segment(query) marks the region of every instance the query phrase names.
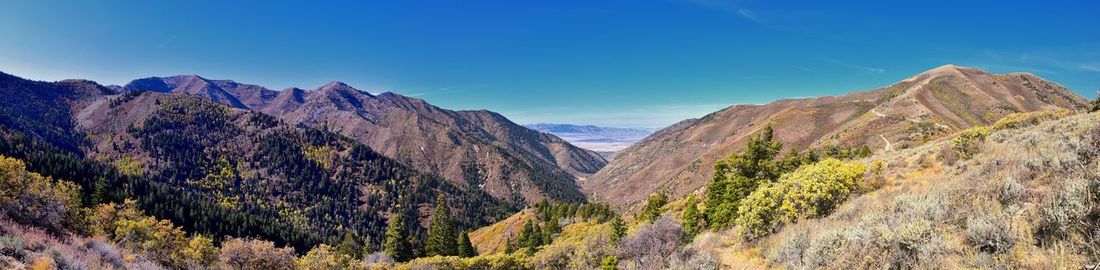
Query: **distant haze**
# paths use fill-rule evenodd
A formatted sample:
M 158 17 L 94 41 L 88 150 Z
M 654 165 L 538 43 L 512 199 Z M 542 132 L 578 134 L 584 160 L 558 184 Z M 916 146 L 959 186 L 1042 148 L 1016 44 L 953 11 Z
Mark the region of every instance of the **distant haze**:
M 653 129 L 643 128 L 628 128 L 602 127 L 590 125 L 556 124 L 541 123 L 536 124 L 528 124 L 524 126 L 541 132 L 551 133 L 577 146 L 599 152 L 607 157 L 613 152 L 619 151 L 643 139 L 654 131 Z

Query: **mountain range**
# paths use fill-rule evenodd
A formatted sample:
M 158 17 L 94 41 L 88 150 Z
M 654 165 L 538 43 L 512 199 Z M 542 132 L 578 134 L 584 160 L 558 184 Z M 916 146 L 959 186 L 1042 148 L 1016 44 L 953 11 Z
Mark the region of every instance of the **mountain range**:
M 555 136 L 525 128 L 496 113 L 484 110 L 468 111 L 451 111 L 434 106 L 422 100 L 388 92 L 375 95 L 354 88 L 341 82 L 332 82 L 312 90 L 293 88 L 277 91 L 260 86 L 225 80 L 213 80 L 194 75 L 143 78 L 115 88 L 126 91 L 147 91 L 201 96 L 234 108 L 253 110 L 277 117 L 293 125 L 303 125 L 332 131 L 356 140 L 389 157 L 422 171 L 438 174 L 458 186 L 475 186 L 498 198 L 521 203 L 533 203 L 543 199 L 578 202 L 586 200 L 575 180 L 595 174 L 607 161 L 595 152 L 577 147 Z
M 1074 110 L 1084 109 L 1088 101 L 1066 88 L 1028 73 L 993 74 L 976 69 L 950 65 L 944 65 L 908 78 L 880 89 L 837 96 L 780 100 L 762 105 L 735 105 L 697 119 L 688 119 L 658 131 L 639 142 L 617 153 L 603 169 L 581 184 L 594 199 L 629 209 L 636 209 L 645 198 L 655 192 L 666 192 L 671 197 L 678 198 L 704 187 L 713 176 L 713 167 L 716 161 L 742 149 L 749 138 L 766 126 L 774 128 L 776 138 L 785 144 L 786 151 L 833 146 L 856 147 L 866 145 L 877 151 L 894 151 L 921 144 L 929 140 L 977 125 L 989 124 L 1010 113 L 1064 108 Z

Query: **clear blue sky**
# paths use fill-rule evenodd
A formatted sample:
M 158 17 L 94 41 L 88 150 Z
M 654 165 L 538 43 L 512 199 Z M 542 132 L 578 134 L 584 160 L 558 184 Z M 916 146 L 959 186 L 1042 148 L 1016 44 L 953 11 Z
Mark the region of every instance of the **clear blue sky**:
M 915 3 L 757 0 L 737 1 L 707 0 L 617 1 L 600 0 L 552 1 L 371 1 L 317 4 L 312 1 L 5 1 L 0 10 L 0 71 L 38 80 L 86 78 L 105 84 L 121 84 L 138 77 L 192 74 L 258 84 L 277 89 L 293 86 L 312 88 L 337 79 L 373 93 L 391 91 L 421 98 L 450 109 L 487 109 L 499 112 L 520 123 L 557 122 L 629 127 L 659 127 L 738 103 L 764 103 L 778 98 L 832 95 L 880 87 L 942 64 L 951 63 L 999 72 L 1026 71 L 1059 82 L 1090 98 L 1100 86 L 1100 1 L 920 1 Z

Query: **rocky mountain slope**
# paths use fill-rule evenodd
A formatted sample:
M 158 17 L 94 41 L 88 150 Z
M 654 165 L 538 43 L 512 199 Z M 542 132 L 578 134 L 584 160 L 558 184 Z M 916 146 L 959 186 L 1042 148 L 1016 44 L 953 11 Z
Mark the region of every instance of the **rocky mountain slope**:
M 211 80 L 195 76 L 159 77 L 135 80 L 123 88 L 129 90 L 146 90 L 197 95 L 234 107 L 252 109 L 278 117 L 292 124 L 299 124 L 331 130 L 359 141 L 384 154 L 423 171 L 435 173 L 460 186 L 477 186 L 498 198 L 531 203 L 547 198 L 566 201 L 582 201 L 586 199 L 574 181 L 587 177 L 602 168 L 606 161 L 595 152 L 579 148 L 555 136 L 527 129 L 498 114 L 488 111 L 451 111 L 434 106 L 422 100 L 389 93 L 373 95 L 339 82 L 333 82 L 313 90 L 292 88 L 281 91 L 223 80 Z
M 378 245 L 387 221 L 394 212 L 409 220 L 407 224 L 419 224 L 427 219 L 428 207 L 437 194 L 444 194 L 457 208 L 456 222 L 473 226 L 492 222 L 515 210 L 514 206 L 483 191 L 454 184 L 436 175 L 422 172 L 389 158 L 354 140 L 328 131 L 293 125 L 259 112 L 230 107 L 196 95 L 178 95 L 146 91 L 135 91 L 116 94 L 109 89 L 89 81 L 36 82 L 0 73 L 0 93 L 19 102 L 0 107 L 0 154 L 23 160 L 29 169 L 40 174 L 72 181 L 81 187 L 80 201 L 94 203 L 135 199 L 145 213 L 169 220 L 192 231 L 216 237 L 258 237 L 301 248 L 335 242 L 347 232 L 373 239 L 372 245 Z M 411 234 L 424 235 L 423 227 L 414 225 Z
M 715 161 L 741 149 L 750 136 L 769 124 L 773 126 L 777 138 L 785 144 L 786 149 L 798 150 L 829 145 L 844 146 L 868 145 L 877 151 L 897 151 L 971 126 L 988 124 L 1010 113 L 1062 108 L 1081 109 L 1088 102 L 1064 87 L 1028 73 L 992 74 L 977 69 L 946 65 L 922 73 L 881 89 L 838 96 L 782 100 L 763 105 L 735 105 L 700 118 L 687 120 L 659 131 L 616 155 L 602 170 L 582 183 L 584 190 L 594 198 L 614 205 L 632 207 L 655 191 L 669 192 L 672 197 L 679 197 L 703 187 L 711 178 Z

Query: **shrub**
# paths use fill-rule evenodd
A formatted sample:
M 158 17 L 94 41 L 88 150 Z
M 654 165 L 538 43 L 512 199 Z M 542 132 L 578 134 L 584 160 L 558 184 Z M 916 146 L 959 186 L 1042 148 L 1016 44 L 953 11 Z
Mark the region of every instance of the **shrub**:
M 791 173 L 783 175 L 777 182 L 756 190 L 746 198 L 738 209 L 736 223 L 741 226 L 741 236 L 752 239 L 772 233 L 782 224 L 793 222 L 799 218 L 816 218 L 829 214 L 852 194 L 861 190 L 863 177 L 866 172 L 866 166 L 856 161 L 846 162 L 834 159 L 827 159 L 818 163 L 805 166 Z
M 358 266 L 354 258 L 348 255 L 342 254 L 336 251 L 331 247 L 325 244 L 321 244 L 313 248 L 304 256 L 298 259 L 298 269 L 307 270 L 343 269 L 349 269 Z
M 212 239 L 199 235 L 191 238 L 183 249 L 182 254 L 186 261 L 195 264 L 191 268 L 207 267 L 212 266 L 217 262 L 218 250 L 214 245 Z
M 1016 237 L 1007 226 L 1008 220 L 989 215 L 981 215 L 983 216 L 972 217 L 967 220 L 966 234 L 966 243 L 972 246 L 983 252 L 992 253 L 1004 252 L 1009 250 L 1016 244 Z
M 981 126 L 983 127 L 976 127 L 962 131 L 951 141 L 951 146 L 959 155 L 961 157 L 968 159 L 978 152 L 980 143 L 982 143 L 990 133 L 990 129 L 987 127 Z
M 802 229 L 792 231 L 787 230 L 788 233 L 781 236 L 776 247 L 774 247 L 768 255 L 769 259 L 774 263 L 783 263 L 791 265 L 801 265 L 804 255 L 810 244 L 810 237 L 807 231 Z
M 369 267 L 376 265 L 385 266 L 394 264 L 395 262 L 393 259 L 383 252 L 376 252 L 365 255 L 363 259 L 364 266 Z
M 440 256 L 417 258 L 396 267 L 396 269 L 409 269 L 413 270 L 424 269 L 527 269 L 527 258 L 521 253 L 516 253 L 512 254 L 496 254 L 479 256 L 468 258 L 462 258 L 454 256 Z
M 43 228 L 53 233 L 59 233 L 75 224 L 80 206 L 80 193 L 79 186 L 71 182 L 45 177 L 33 172 L 28 172 L 22 161 L 4 156 L 0 156 L 0 216 L 9 218 L 19 223 Z
M 646 222 L 653 222 L 661 215 L 663 206 L 668 203 L 668 199 L 667 195 L 662 192 L 657 193 L 653 194 L 648 198 L 646 207 L 644 209 L 639 215 L 639 220 Z
M 1080 179 L 1074 179 L 1066 182 L 1063 188 L 1051 202 L 1046 203 L 1039 211 L 1041 219 L 1038 233 L 1045 238 L 1064 236 L 1073 229 L 1074 226 L 1088 214 L 1090 210 L 1089 203 L 1088 183 L 1084 180 Z
M 702 270 L 707 269 L 714 270 L 718 269 L 718 264 L 716 260 L 708 254 L 691 248 L 685 248 L 675 253 L 669 257 L 669 264 L 667 270 Z
M 606 256 L 605 256 L 601 263 L 601 265 L 600 269 L 603 270 L 617 270 L 618 268 L 619 261 L 618 260 L 615 256 L 608 255 Z
M 993 130 L 1013 129 L 1032 126 L 1036 125 L 1044 121 L 1059 119 L 1070 115 L 1072 112 L 1066 109 L 1061 109 L 1057 110 L 1048 110 L 1031 112 L 1017 113 L 1010 114 L 996 121 L 992 126 Z
M 295 265 L 294 251 L 293 248 L 276 248 L 272 242 L 259 240 L 247 240 L 236 238 L 223 242 L 220 252 L 219 258 L 223 267 L 230 269 L 244 269 L 248 270 L 257 269 L 294 269 Z
M 1000 202 L 1004 205 L 1011 205 L 1017 201 L 1023 198 L 1026 192 L 1025 187 L 1021 184 L 1014 178 L 1009 177 L 1004 180 L 1000 186 L 997 191 L 997 195 Z
M 620 258 L 626 265 L 645 266 L 661 266 L 666 265 L 666 259 L 681 245 L 682 227 L 668 215 L 664 215 L 652 223 L 644 225 L 633 234 L 624 239 L 620 251 Z

